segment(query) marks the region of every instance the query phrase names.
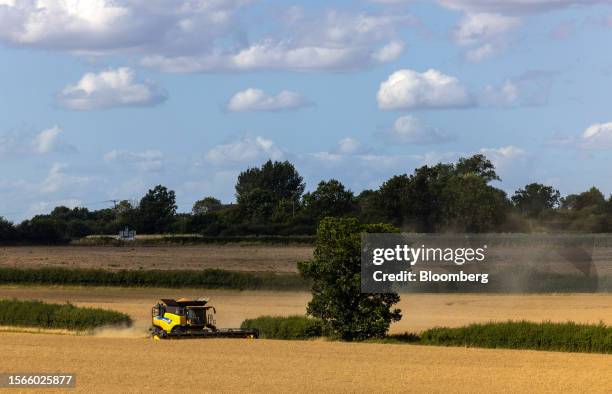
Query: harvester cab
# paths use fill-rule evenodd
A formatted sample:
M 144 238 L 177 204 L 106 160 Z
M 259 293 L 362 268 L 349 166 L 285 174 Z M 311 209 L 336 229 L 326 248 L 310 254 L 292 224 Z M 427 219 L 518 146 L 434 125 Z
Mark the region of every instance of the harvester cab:
M 152 326 L 150 330 L 153 338 L 158 339 L 196 337 L 239 338 L 258 338 L 258 331 L 254 329 L 218 329 L 216 326 L 215 315 L 216 311 L 213 306 L 207 305 L 210 299 L 206 298 L 199 298 L 194 300 L 181 298 L 176 300 L 172 299 L 161 299 L 152 309 Z

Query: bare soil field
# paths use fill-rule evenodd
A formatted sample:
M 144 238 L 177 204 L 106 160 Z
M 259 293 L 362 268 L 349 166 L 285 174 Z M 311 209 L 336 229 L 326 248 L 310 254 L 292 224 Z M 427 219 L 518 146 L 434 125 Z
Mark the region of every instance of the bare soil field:
M 612 294 L 588 294 L 501 295 L 497 294 L 404 294 L 399 305 L 403 312 L 403 320 L 392 325 L 391 332 L 417 332 L 436 326 L 459 326 L 475 322 L 518 320 L 565 322 L 569 320 L 587 323 L 603 322 L 612 326 Z M 37 299 L 49 302 L 71 302 L 79 306 L 100 307 L 126 312 L 136 320 L 144 336 L 150 321 L 150 310 L 158 298 L 193 297 L 205 296 L 211 298 L 211 304 L 217 308 L 217 324 L 222 327 L 237 327 L 244 319 L 267 315 L 281 315 L 304 314 L 311 294 L 307 292 L 239 291 L 221 290 L 79 287 L 6 286 L 0 286 L 0 298 Z
M 239 271 L 297 272 L 296 262 L 312 258 L 312 246 L 294 246 L 238 244 L 226 245 L 168 246 L 147 246 L 125 247 L 99 246 L 40 246 L 6 247 L 0 248 L 0 267 L 38 268 L 42 267 L 85 268 L 98 268 L 110 270 L 131 269 L 192 269 L 197 270 L 211 268 Z
M 504 350 L 430 347 L 407 345 L 357 344 L 319 341 L 225 340 L 218 339 L 173 341 L 38 334 L 1 333 L 0 352 L 11 355 L 11 361 L 2 365 L 2 372 L 47 371 L 77 373 L 76 392 L 212 392 L 523 392 L 607 392 L 612 385 L 612 357 L 607 355 Z

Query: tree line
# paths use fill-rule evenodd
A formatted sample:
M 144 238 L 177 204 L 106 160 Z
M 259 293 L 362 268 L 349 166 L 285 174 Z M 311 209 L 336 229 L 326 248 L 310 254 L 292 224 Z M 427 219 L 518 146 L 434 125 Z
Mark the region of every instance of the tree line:
M 610 232 L 612 228 L 612 197 L 606 198 L 596 186 L 582 193 L 563 196 L 554 187 L 538 183 L 525 185 L 510 196 L 492 184 L 500 179 L 491 161 L 480 153 L 454 162 L 416 168 L 413 172 L 394 176 L 387 180 L 376 190 L 365 190 L 357 195 L 335 179 L 321 181 L 313 191 L 305 193 L 305 183 L 294 165 L 287 161 L 268 161 L 258 167 L 249 168 L 239 174 L 235 187 L 236 204 L 225 204 L 211 195 L 195 202 L 191 213 L 177 213 L 176 193 L 161 185 L 153 187 L 136 203 L 121 201 L 112 208 L 92 210 L 83 207 L 69 208 L 60 205 L 48 214 L 35 216 L 18 224 L 0 218 L 0 243 L 59 243 L 96 234 L 115 234 L 126 226 L 142 234 L 179 233 L 194 233 L 211 236 L 278 235 L 314 235 L 318 222 L 325 217 L 355 217 L 362 223 L 388 223 L 405 231 L 426 232 L 526 232 L 541 231 L 586 232 Z

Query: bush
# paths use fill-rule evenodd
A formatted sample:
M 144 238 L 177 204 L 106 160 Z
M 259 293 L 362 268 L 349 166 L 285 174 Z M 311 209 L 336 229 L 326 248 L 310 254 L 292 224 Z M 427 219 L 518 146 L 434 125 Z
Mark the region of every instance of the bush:
M 12 300 L 0 300 L 0 325 L 34 327 L 49 329 L 85 330 L 105 326 L 130 326 L 133 322 L 127 314 L 109 310 L 77 307 L 71 304 L 49 304 L 39 301 L 22 301 L 14 299 Z
M 509 321 L 501 323 L 472 324 L 464 327 L 452 328 L 443 327 L 430 329 L 423 332 L 420 337 L 420 344 L 451 346 L 460 346 L 492 348 L 527 349 L 556 351 L 612 353 L 612 327 L 605 326 L 602 322 L 598 325 L 578 324 L 573 322 L 561 323 L 544 322 L 538 323 L 523 321 L 517 322 Z
M 46 268 L 25 269 L 0 267 L 0 284 L 74 285 L 89 286 L 159 287 L 180 288 L 237 289 L 300 290 L 308 288 L 308 282 L 294 274 L 254 273 L 229 271 L 216 269 L 196 270 L 123 270 L 114 272 L 100 269 L 71 269 L 50 267 Z
M 275 339 L 284 339 L 288 340 L 297 339 L 307 339 L 319 337 L 323 336 L 323 324 L 321 320 L 317 319 L 308 318 L 304 316 L 295 315 L 287 317 L 269 316 L 264 316 L 253 319 L 248 319 L 242 322 L 241 328 L 255 328 L 259 330 L 260 338 Z

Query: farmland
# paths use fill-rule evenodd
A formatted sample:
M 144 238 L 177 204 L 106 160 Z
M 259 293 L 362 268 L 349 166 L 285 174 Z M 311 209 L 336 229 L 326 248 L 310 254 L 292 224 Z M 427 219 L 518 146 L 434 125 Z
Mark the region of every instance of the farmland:
M 564 322 L 570 320 L 585 323 L 597 323 L 601 321 L 612 326 L 612 294 L 593 294 L 502 295 L 486 294 L 419 294 L 403 295 L 399 306 L 403 311 L 403 320 L 391 326 L 391 332 L 396 333 L 409 331 L 416 332 L 436 326 L 456 327 L 476 322 L 515 320 L 550 321 Z M 190 297 L 207 296 L 218 310 L 217 319 L 220 326 L 239 326 L 243 319 L 265 315 L 289 315 L 304 314 L 306 305 L 310 299 L 310 292 L 241 291 L 215 290 L 132 288 L 16 286 L 0 286 L 0 298 L 37 299 L 48 302 L 70 302 L 78 306 L 107 308 L 126 313 L 136 320 L 148 325 L 151 307 L 158 298 Z
M 110 247 L 102 246 L 58 246 L 4 247 L 0 248 L 0 267 L 37 268 L 42 267 L 81 268 L 99 268 L 114 271 L 124 269 L 132 270 L 143 269 L 186 269 L 199 270 L 211 268 L 238 271 L 293 273 L 297 272 L 296 262 L 311 258 L 313 248 L 309 246 L 286 246 L 247 244 L 229 245 L 167 246 Z
M 77 373 L 77 392 L 117 392 L 172 391 L 179 387 L 190 387 L 192 391 L 241 392 L 453 392 L 556 392 L 560 391 L 603 392 L 612 385 L 612 358 L 608 355 L 458 348 L 427 347 L 408 345 L 367 344 L 314 341 L 230 340 L 153 341 L 142 339 L 11 333 L 2 333 L 0 352 L 11 355 L 12 362 L 2 367 L 7 371 L 68 371 Z

